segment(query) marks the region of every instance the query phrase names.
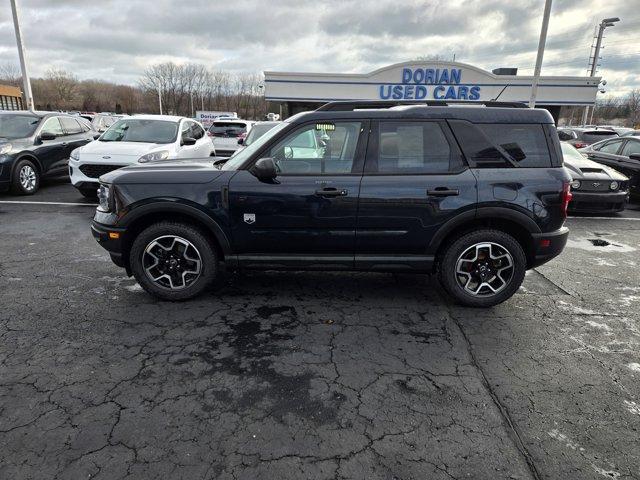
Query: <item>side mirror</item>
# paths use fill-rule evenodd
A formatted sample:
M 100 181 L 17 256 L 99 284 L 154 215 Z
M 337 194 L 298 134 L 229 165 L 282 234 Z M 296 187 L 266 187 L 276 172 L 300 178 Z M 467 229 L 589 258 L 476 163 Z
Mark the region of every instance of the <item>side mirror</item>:
M 181 144 L 189 146 L 197 144 L 196 143 L 196 139 L 191 137 L 183 137 L 182 140 Z
M 239 144 L 237 145 L 242 145 L 244 144 L 244 140 L 243 138 L 239 138 L 237 142 Z
M 633 153 L 629 155 L 630 160 L 640 161 L 640 154 L 636 153 Z
M 102 135 L 99 133 L 97 133 L 93 135 L 93 139 L 96 140 Z
M 48 132 L 42 132 L 40 135 L 40 139 L 43 140 L 53 140 L 57 138 L 57 137 L 54 133 Z
M 256 161 L 256 163 L 251 167 L 250 172 L 260 180 L 271 180 L 277 177 L 277 170 L 273 158 L 266 158 L 262 158 Z

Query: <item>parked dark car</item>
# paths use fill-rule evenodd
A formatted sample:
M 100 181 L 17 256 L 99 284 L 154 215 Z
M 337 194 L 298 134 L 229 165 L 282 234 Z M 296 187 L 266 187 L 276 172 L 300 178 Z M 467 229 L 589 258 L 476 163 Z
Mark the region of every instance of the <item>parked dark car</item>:
M 270 130 L 272 128 L 278 125 L 283 122 L 277 121 L 262 121 L 258 122 L 255 122 L 249 132 L 246 136 L 246 138 L 239 138 L 237 143 L 245 147 L 248 146 Z
M 585 128 L 581 127 L 562 127 L 558 129 L 558 135 L 560 140 L 569 143 L 578 149 L 583 148 L 594 143 L 613 137 L 618 137 L 618 133 L 612 130 L 598 127 L 589 127 Z
M 93 234 L 115 262 L 132 274 L 146 291 L 164 300 L 183 300 L 202 293 L 219 274 L 222 261 L 228 270 L 277 269 L 436 273 L 446 292 L 463 305 L 488 307 L 508 299 L 520 288 L 526 270 L 541 265 L 561 253 L 569 232 L 563 225 L 570 196 L 570 174 L 562 165 L 561 149 L 551 115 L 545 110 L 499 106 L 450 107 L 437 102 L 391 109 L 393 102 L 336 102 L 287 119 L 231 158 L 215 162 L 165 161 L 120 169 L 102 176 L 97 210 L 92 225 Z
M 629 199 L 628 178 L 615 170 L 611 168 L 588 159 L 572 146 L 565 142 L 561 143 L 565 167 L 569 170 L 572 178 L 571 186 L 572 198 L 569 204 L 569 212 L 576 212 L 587 213 L 618 212 L 624 210 Z
M 626 135 L 622 137 L 596 143 L 581 150 L 590 159 L 598 163 L 611 167 L 629 178 L 629 191 L 632 196 L 636 197 L 640 197 L 640 137 Z
M 96 134 L 87 122 L 74 116 L 58 113 L 20 111 L 0 112 L 0 191 L 10 190 L 17 194 L 32 194 L 38 191 L 42 177 L 67 174 L 67 167 L 69 156 L 72 150 L 93 140 Z

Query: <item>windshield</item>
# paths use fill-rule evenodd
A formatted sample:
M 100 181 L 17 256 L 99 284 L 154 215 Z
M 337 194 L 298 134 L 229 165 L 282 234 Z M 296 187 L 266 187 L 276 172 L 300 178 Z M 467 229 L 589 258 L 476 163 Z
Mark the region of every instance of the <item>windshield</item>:
M 221 168 L 223 170 L 235 170 L 240 166 L 272 138 L 289 125 L 285 121 L 283 123 L 270 129 L 267 133 L 263 135 L 244 149 L 238 152 L 225 163 Z
M 561 146 L 564 159 L 584 160 L 585 157 L 574 147 L 570 144 L 561 142 Z
M 157 143 L 164 144 L 173 142 L 177 139 L 178 123 L 169 121 L 146 119 L 123 119 L 114 124 L 101 136 L 100 141 L 107 142 L 111 141 L 124 142 Z
M 215 137 L 238 137 L 242 134 L 246 132 L 246 124 L 242 123 L 234 122 L 214 122 L 208 131 Z
M 272 123 L 267 124 L 254 124 L 245 141 L 243 145 L 247 146 L 254 142 L 263 135 L 271 129 L 278 124 Z
M 41 118 L 30 115 L 10 115 L 2 114 L 0 117 L 0 138 L 13 139 L 29 137 L 33 134 Z

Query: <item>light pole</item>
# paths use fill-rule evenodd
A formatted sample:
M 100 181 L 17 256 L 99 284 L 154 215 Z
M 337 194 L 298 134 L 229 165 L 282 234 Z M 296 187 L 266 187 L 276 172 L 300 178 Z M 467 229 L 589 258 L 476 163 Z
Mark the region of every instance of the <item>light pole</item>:
M 162 115 L 163 113 L 162 106 L 161 87 L 160 82 L 158 85 L 158 92 L 159 110 L 159 114 Z
M 10 0 L 12 11 L 15 32 L 19 58 L 21 69 L 25 99 L 27 108 L 29 110 L 34 110 L 34 104 L 30 80 L 28 73 L 25 55 L 18 15 L 18 8 L 16 4 L 16 0 Z
M 545 5 L 541 30 L 535 67 L 529 106 L 530 108 L 534 108 L 537 94 L 539 80 L 545 47 L 552 0 L 546 0 Z
M 598 33 L 595 47 L 594 54 L 591 60 L 590 72 L 589 77 L 594 77 L 595 76 L 598 64 L 600 51 L 602 47 L 602 43 L 604 31 L 607 27 L 615 26 L 615 25 L 621 18 L 615 17 L 603 19 L 599 25 Z M 588 116 L 589 110 L 589 106 L 586 106 L 583 115 L 582 123 L 583 125 L 587 123 Z

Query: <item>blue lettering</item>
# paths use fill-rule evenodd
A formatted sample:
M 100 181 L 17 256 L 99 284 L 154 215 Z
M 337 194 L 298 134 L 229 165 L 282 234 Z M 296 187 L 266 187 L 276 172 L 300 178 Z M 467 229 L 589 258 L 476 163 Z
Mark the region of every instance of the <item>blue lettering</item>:
M 451 76 L 450 81 L 450 83 L 456 84 L 460 84 L 461 82 L 461 69 L 451 69 L 450 76 Z
M 460 86 L 458 89 L 458 94 L 457 98 L 467 100 L 468 98 L 468 87 L 464 86 Z
M 423 82 L 425 74 L 424 69 L 416 69 L 413 74 L 413 82 L 417 84 L 419 84 Z
M 474 86 L 470 88 L 469 100 L 479 100 L 480 96 L 480 87 L 478 86 Z
M 420 100 L 426 98 L 427 94 L 427 87 L 426 87 L 422 85 L 417 85 L 416 90 L 415 99 Z
M 449 86 L 446 93 L 444 98 L 447 99 L 456 99 L 456 92 L 455 87 L 451 86 Z
M 440 93 L 443 92 L 444 92 L 445 88 L 444 86 L 438 86 L 434 88 L 433 95 L 434 99 L 441 100 L 445 97 Z
M 414 97 L 414 88 L 416 88 L 412 85 L 409 85 L 405 87 L 404 92 L 404 99 L 413 99 Z
M 390 98 L 391 94 L 391 86 L 385 85 L 380 85 L 380 98 L 385 100 Z
M 448 69 L 444 69 L 440 78 L 439 83 L 446 84 L 450 83 L 449 82 L 449 71 Z
M 440 76 L 440 69 L 435 69 L 434 76 L 434 83 L 439 84 L 440 84 L 439 78 Z
M 394 87 L 393 85 L 393 90 L 392 99 L 397 100 L 402 99 L 403 97 L 403 87 L 400 85 L 395 85 Z
M 402 83 L 406 84 L 411 82 L 413 74 L 412 70 L 408 68 L 404 68 L 402 74 Z
M 426 69 L 425 74 L 425 83 L 428 84 L 432 84 L 436 83 L 434 77 L 434 73 L 435 73 L 433 69 Z

